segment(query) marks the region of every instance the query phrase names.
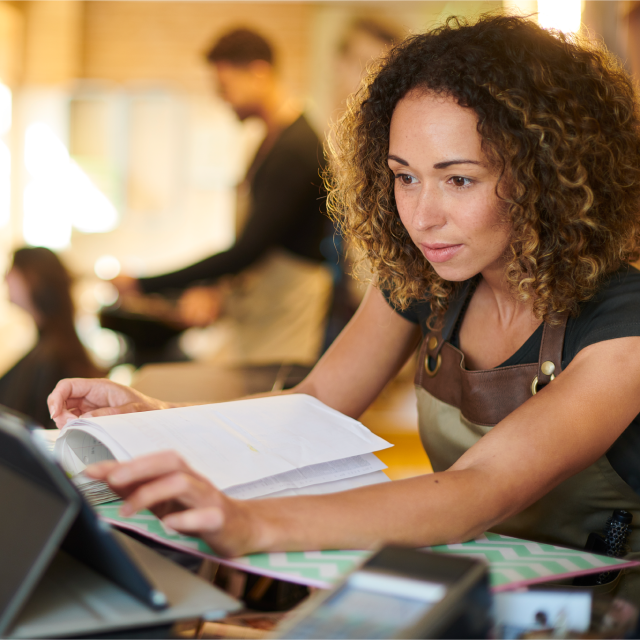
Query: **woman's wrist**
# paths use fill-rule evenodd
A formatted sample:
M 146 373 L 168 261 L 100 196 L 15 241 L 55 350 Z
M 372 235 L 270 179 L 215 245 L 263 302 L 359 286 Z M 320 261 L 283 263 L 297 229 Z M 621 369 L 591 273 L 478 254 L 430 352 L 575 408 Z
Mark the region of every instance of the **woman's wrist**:
M 278 550 L 278 542 L 281 537 L 279 534 L 279 525 L 281 522 L 274 512 L 274 501 L 267 498 L 260 500 L 239 501 L 243 512 L 243 517 L 248 535 L 246 543 L 251 552 L 266 552 Z

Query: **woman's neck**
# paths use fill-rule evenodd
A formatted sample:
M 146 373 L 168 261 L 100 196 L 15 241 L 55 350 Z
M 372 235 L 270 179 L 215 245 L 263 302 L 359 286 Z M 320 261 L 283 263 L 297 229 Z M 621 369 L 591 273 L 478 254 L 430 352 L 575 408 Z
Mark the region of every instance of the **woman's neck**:
M 487 274 L 483 272 L 461 324 L 460 333 L 460 347 L 465 356 L 467 368 L 477 370 L 494 368 L 512 356 L 532 334 L 541 323 L 533 314 L 532 305 L 517 301 L 511 292 L 504 278 L 504 270 L 488 270 Z
M 497 322 L 499 327 L 505 330 L 514 323 L 518 323 L 524 318 L 528 318 L 533 321 L 533 305 L 519 301 L 515 298 L 510 286 L 506 280 L 504 266 L 501 265 L 489 268 L 482 272 L 478 286 L 487 306 L 492 308 L 493 319 Z M 539 320 L 535 325 L 539 324 Z

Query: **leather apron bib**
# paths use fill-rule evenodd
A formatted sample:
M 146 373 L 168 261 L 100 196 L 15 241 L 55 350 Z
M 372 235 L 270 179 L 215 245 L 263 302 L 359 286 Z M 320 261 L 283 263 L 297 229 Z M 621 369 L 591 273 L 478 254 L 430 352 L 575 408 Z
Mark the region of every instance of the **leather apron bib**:
M 545 324 L 538 363 L 509 366 L 488 370 L 471 371 L 464 368 L 464 354 L 448 342 L 470 294 L 469 284 L 458 298 L 452 302 L 441 331 L 429 331 L 423 340 L 415 380 L 417 393 L 420 435 L 423 445 L 435 471 L 444 471 L 494 426 L 562 371 L 562 350 L 567 317 L 557 327 Z M 626 540 L 632 551 L 625 558 L 640 559 L 640 496 L 619 477 L 604 455 L 589 467 L 563 482 L 522 512 L 491 529 L 498 533 L 545 543 L 584 548 L 589 533 L 603 530 L 614 509 L 625 509 L 633 514 L 632 529 Z M 634 569 L 625 572 L 615 592 L 631 601 L 640 602 L 640 572 Z

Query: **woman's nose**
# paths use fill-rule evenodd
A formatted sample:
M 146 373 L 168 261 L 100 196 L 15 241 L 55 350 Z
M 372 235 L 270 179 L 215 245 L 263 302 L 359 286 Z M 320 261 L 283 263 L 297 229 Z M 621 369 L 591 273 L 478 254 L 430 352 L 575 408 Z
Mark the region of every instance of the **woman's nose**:
M 413 224 L 417 230 L 427 230 L 431 228 L 443 226 L 446 220 L 446 216 L 442 196 L 438 188 L 423 188 L 416 204 L 413 214 Z

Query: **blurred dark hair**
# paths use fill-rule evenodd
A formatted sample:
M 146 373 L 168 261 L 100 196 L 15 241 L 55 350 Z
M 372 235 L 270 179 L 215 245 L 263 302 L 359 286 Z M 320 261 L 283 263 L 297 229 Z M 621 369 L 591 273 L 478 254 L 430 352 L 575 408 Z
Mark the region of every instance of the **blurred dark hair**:
M 404 37 L 401 29 L 390 23 L 384 23 L 375 19 L 366 17 L 353 20 L 350 24 L 345 34 L 338 45 L 338 51 L 342 56 L 348 52 L 352 35 L 356 33 L 363 33 L 389 46 L 391 46 Z
M 362 249 L 394 305 L 405 309 L 413 299 L 430 298 L 435 317 L 441 317 L 459 284 L 441 279 L 411 240 L 399 217 L 394 196 L 393 177 L 387 162 L 391 118 L 398 102 L 412 91 L 445 96 L 476 112 L 483 153 L 499 172 L 499 192 L 513 233 L 506 257 L 506 278 L 519 301 L 531 301 L 536 318 L 553 322 L 563 310 L 577 315 L 580 303 L 594 296 L 606 277 L 628 261 L 639 258 L 640 245 L 640 114 L 633 82 L 616 59 L 599 44 L 543 29 L 528 19 L 510 16 L 484 15 L 474 25 L 454 16 L 430 32 L 408 37 L 378 63 L 352 100 L 331 141 L 334 153 L 328 205 L 346 236 Z
M 11 267 L 18 270 L 27 285 L 31 302 L 38 316 L 37 321 L 40 338 L 48 343 L 51 349 L 72 365 L 77 374 L 92 377 L 100 373 L 87 354 L 76 333 L 74 323 L 75 310 L 71 295 L 72 278 L 56 254 L 44 247 L 26 247 L 15 250 Z
M 226 62 L 237 65 L 246 65 L 257 60 L 262 60 L 274 65 L 274 55 L 272 46 L 265 38 L 256 32 L 245 28 L 238 28 L 223 35 L 206 53 L 206 58 L 209 63 Z

